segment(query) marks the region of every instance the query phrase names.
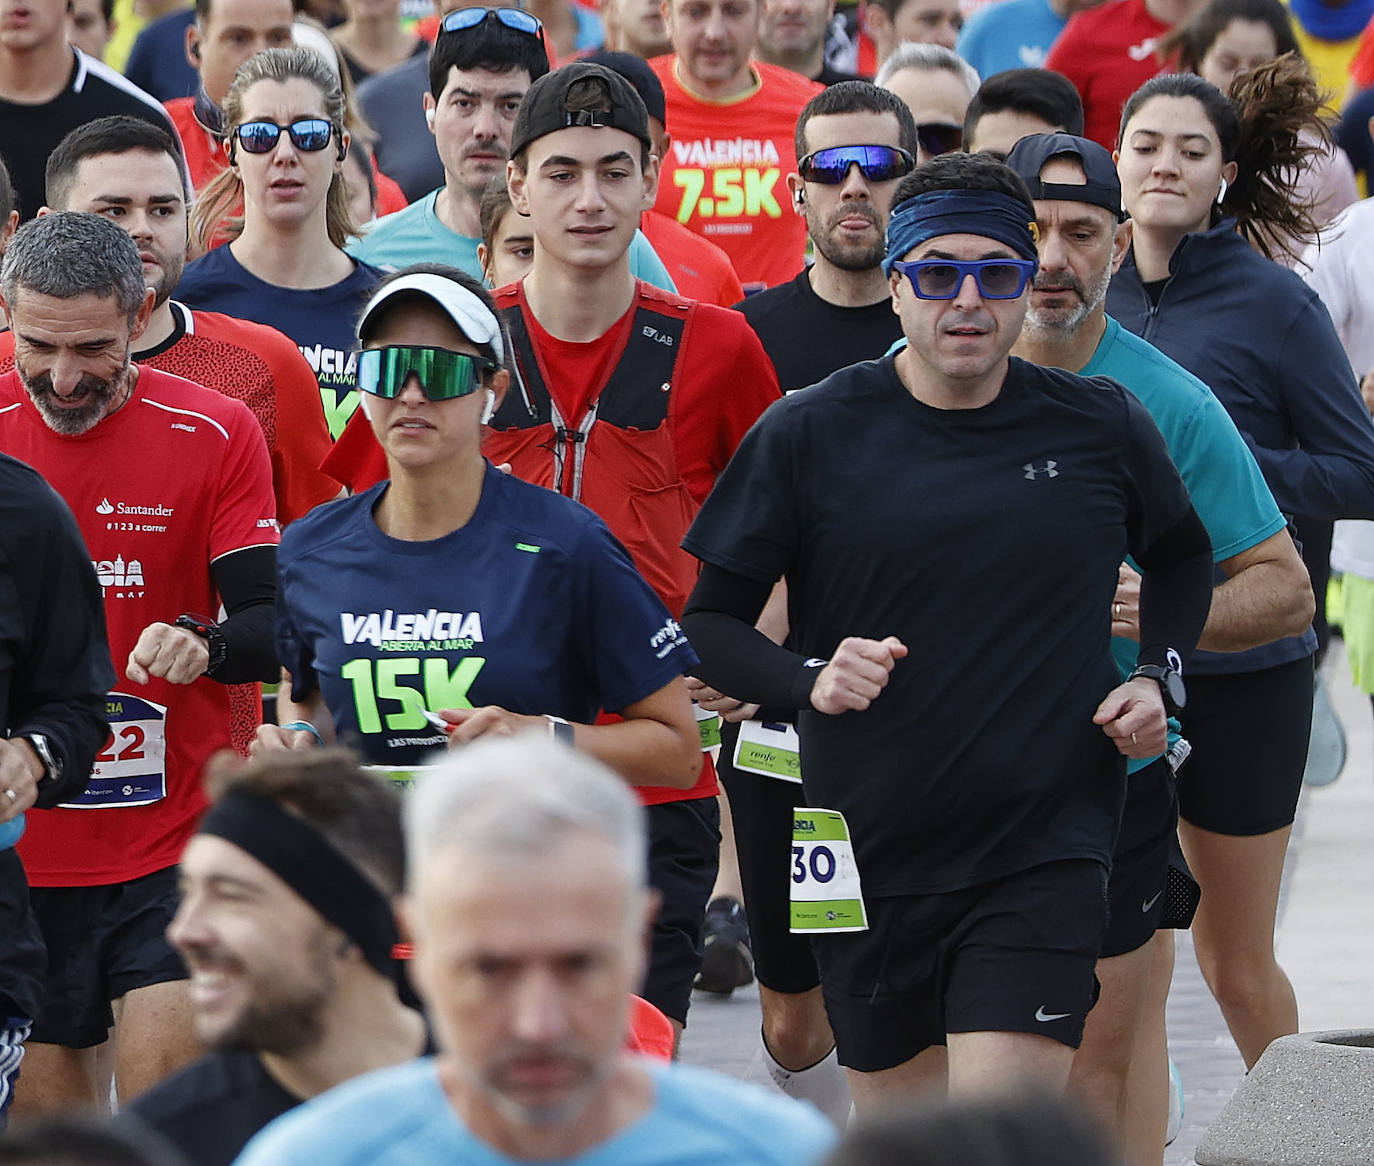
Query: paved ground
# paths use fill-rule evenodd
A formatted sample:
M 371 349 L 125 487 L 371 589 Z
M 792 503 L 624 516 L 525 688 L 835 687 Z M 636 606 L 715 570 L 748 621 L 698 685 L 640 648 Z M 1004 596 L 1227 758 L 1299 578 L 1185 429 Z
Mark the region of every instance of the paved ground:
M 1352 688 L 1339 642 L 1335 643 L 1324 667 L 1332 699 L 1345 727 L 1350 751 L 1342 779 L 1329 787 L 1304 790 L 1287 867 L 1277 949 L 1298 993 L 1303 1030 L 1374 1026 L 1374 844 L 1374 722 L 1367 697 Z M 1187 1101 L 1183 1131 L 1166 1153 L 1165 1166 L 1191 1166 L 1198 1141 L 1243 1078 L 1244 1069 L 1219 1012 L 1198 972 L 1188 934 L 1180 932 L 1168 1015 L 1171 1051 L 1183 1077 Z M 757 992 L 752 987 L 724 1000 L 697 993 L 683 1050 L 683 1058 L 751 1081 L 768 1082 L 759 1054 Z

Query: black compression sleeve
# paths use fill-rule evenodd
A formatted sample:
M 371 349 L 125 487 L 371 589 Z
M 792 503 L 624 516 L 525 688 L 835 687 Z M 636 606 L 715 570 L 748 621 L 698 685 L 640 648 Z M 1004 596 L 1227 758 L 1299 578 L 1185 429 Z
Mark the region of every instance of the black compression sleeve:
M 1166 653 L 1172 646 L 1186 662 L 1195 647 L 1209 614 L 1213 582 L 1213 563 L 1210 539 L 1195 511 L 1190 507 L 1187 514 L 1135 558 L 1142 569 L 1140 604 L 1140 639 L 1139 664 L 1167 664 Z
M 717 690 L 744 701 L 794 710 L 810 707 L 810 696 L 817 672 L 815 666 L 808 666 L 807 658 L 774 643 L 754 626 L 768 599 L 772 586 L 708 563 L 704 565 L 683 616 L 683 625 L 702 662 L 694 674 Z
M 280 674 L 275 654 L 274 631 L 276 583 L 275 572 L 276 555 L 274 546 L 249 547 L 221 556 L 212 563 L 212 573 L 227 614 L 219 625 L 228 649 L 224 662 L 210 674 L 212 679 L 227 684 L 276 681 Z

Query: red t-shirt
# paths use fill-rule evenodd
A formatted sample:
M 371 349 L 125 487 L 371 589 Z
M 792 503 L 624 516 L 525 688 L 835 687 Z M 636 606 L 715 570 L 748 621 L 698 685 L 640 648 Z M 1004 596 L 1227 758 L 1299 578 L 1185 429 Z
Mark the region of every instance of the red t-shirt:
M 1077 88 L 1084 106 L 1085 135 L 1111 150 L 1117 145 L 1121 112 L 1128 97 L 1145 82 L 1164 70 L 1155 50 L 1158 42 L 1171 28 L 1148 13 L 1144 0 L 1113 0 L 1074 15 L 1052 46 L 1045 66 L 1066 76 Z
M 718 246 L 656 210 L 649 210 L 641 216 L 641 229 L 668 270 L 680 295 L 692 299 L 726 308 L 732 307 L 744 298 L 743 288 L 727 254 Z
M 155 678 L 143 686 L 124 679 L 125 662 L 143 629 L 155 622 L 171 622 L 183 612 L 214 616 L 221 603 L 211 575 L 212 560 L 240 549 L 278 543 L 269 461 L 260 428 L 244 404 L 157 370 L 142 366 L 132 399 L 83 436 L 59 436 L 45 424 L 13 371 L 0 376 L 0 449 L 38 469 L 67 502 L 77 518 L 103 590 L 110 647 L 118 678 L 107 707 L 114 734 L 102 752 L 80 808 L 58 808 L 31 815 L 19 848 L 31 885 L 84 886 L 123 883 L 176 864 L 203 808 L 202 771 L 211 754 L 230 745 L 229 689 L 205 677 L 183 687 Z
M 662 170 L 655 209 L 717 244 L 727 254 L 742 285 L 774 286 L 792 277 L 805 259 L 806 227 L 804 219 L 791 211 L 785 177 L 796 168 L 793 133 L 801 109 L 824 87 L 789 70 L 753 61 L 759 85 L 745 95 L 721 101 L 708 100 L 688 90 L 677 77 L 677 57 L 671 54 L 649 61 L 665 89 L 667 124 L 673 137 Z

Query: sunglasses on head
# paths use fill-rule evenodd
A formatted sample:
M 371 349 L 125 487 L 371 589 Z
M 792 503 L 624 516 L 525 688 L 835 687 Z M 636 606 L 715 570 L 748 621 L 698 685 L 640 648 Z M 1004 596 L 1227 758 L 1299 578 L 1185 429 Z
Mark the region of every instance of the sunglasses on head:
M 894 261 L 892 267 L 908 279 L 919 299 L 951 300 L 957 297 L 967 276 L 974 276 L 981 297 L 985 299 L 1014 299 L 1019 297 L 1034 274 L 1036 261 L 1020 259 L 993 259 L 966 262 L 946 259 L 927 259 L 914 261 Z
M 919 146 L 924 154 L 936 156 L 960 150 L 962 146 L 963 126 L 947 123 L 921 123 L 916 126 Z
M 287 132 L 294 147 L 300 151 L 317 152 L 326 149 L 330 144 L 335 128 L 329 120 L 318 118 L 301 118 L 285 126 L 266 120 L 248 121 L 237 126 L 234 133 L 238 143 L 246 153 L 259 154 L 269 153 L 276 148 L 283 131 Z
M 804 180 L 829 185 L 843 184 L 851 167 L 857 165 L 865 178 L 872 182 L 891 181 L 904 176 L 914 168 L 915 161 L 911 154 L 898 148 L 879 145 L 857 145 L 828 148 L 812 152 L 798 161 L 798 172 Z
M 396 345 L 362 350 L 359 354 L 357 369 L 357 385 L 361 390 L 386 399 L 394 399 L 401 394 L 411 375 L 418 377 L 424 395 L 431 401 L 445 401 L 469 395 L 480 388 L 483 375 L 496 371 L 501 367 L 491 359 L 437 347 Z
M 451 33 L 474 28 L 488 20 L 495 20 L 508 28 L 537 38 L 544 44 L 543 24 L 537 17 L 518 8 L 496 7 L 468 7 L 455 10 L 444 16 L 440 23 L 440 33 Z

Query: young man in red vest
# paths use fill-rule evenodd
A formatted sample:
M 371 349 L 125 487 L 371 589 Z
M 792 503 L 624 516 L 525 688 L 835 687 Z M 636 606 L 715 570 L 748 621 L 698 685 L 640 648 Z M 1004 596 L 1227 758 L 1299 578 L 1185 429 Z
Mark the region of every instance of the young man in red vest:
M 631 276 L 627 252 L 641 214 L 651 203 L 657 171 L 645 105 L 628 80 L 601 66 L 576 61 L 536 81 L 522 101 L 511 140 L 508 180 L 513 206 L 529 219 L 537 245 L 530 275 L 497 293 L 520 376 L 491 420 L 484 451 L 493 463 L 510 463 L 514 474 L 581 500 L 604 519 L 676 618 L 696 577 L 695 563 L 678 544 L 745 431 L 780 392 L 772 365 L 743 315 L 662 292 Z M 718 856 L 717 782 L 708 758 L 699 781 L 689 790 L 641 787 L 638 793 L 649 808 L 650 879 L 661 895 L 644 995 L 682 1028 L 701 954 L 704 909 L 714 882 Z M 386 471 L 368 427 L 349 426 L 325 467 L 355 489 L 379 479 Z

